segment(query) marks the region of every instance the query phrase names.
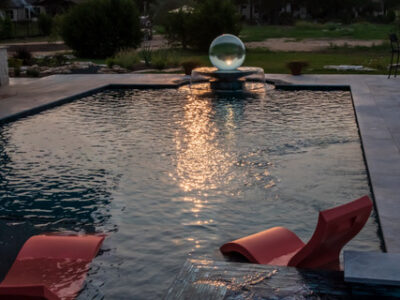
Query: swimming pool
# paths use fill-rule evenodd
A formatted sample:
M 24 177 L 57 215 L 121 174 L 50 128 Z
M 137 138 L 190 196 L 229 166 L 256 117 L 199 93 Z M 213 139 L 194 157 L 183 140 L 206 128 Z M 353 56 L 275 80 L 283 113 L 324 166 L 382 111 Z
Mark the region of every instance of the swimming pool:
M 93 263 L 84 297 L 98 299 L 143 299 L 160 298 L 188 256 L 209 256 L 222 259 L 217 249 L 224 242 L 277 225 L 287 226 L 305 240 L 311 236 L 316 224 L 318 211 L 349 201 L 370 192 L 350 93 L 342 91 L 321 92 L 272 90 L 263 96 L 239 98 L 229 97 L 203 97 L 192 95 L 186 86 L 176 90 L 108 90 L 0 127 L 0 219 L 18 232 L 18 228 L 30 229 L 35 232 L 64 231 L 91 232 L 106 232 L 108 236 L 99 255 Z M 377 223 L 373 214 L 360 235 L 349 244 L 348 248 L 375 251 L 381 249 Z

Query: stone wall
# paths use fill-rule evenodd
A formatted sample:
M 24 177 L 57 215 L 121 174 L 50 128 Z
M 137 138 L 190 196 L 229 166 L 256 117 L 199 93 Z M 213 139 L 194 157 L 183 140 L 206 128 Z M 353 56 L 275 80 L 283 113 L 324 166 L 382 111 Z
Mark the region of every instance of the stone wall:
M 9 83 L 8 66 L 7 53 L 7 49 L 3 47 L 0 47 L 0 86 L 8 85 Z

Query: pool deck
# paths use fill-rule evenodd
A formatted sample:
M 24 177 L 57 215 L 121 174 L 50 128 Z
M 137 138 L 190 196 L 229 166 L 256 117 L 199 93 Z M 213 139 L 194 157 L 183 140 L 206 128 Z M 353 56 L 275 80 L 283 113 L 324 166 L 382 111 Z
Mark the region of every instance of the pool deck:
M 400 239 L 398 238 L 400 230 L 400 77 L 388 79 L 382 75 L 311 75 L 295 76 L 280 74 L 266 74 L 267 79 L 299 85 L 322 86 L 349 86 L 351 90 L 362 141 L 364 152 L 383 236 L 386 252 L 400 253 Z M 10 79 L 10 86 L 0 88 L 0 124 L 61 104 L 112 86 L 137 85 L 144 87 L 153 87 L 157 85 L 176 87 L 186 80 L 183 75 L 153 74 L 127 74 L 111 75 L 55 75 L 39 79 Z

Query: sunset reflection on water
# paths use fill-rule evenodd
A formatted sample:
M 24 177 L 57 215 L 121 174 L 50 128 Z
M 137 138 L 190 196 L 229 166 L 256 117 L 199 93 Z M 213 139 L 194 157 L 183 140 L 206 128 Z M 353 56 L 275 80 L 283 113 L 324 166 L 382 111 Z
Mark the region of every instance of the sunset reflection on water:
M 161 299 L 187 258 L 223 260 L 218 248 L 224 243 L 275 226 L 285 226 L 306 240 L 313 234 L 319 211 L 342 204 L 370 191 L 350 92 L 284 91 L 273 89 L 260 96 L 207 94 L 187 86 L 178 89 L 120 90 L 105 91 L 5 125 L 0 129 L 0 215 L 8 229 L 4 230 L 5 235 L 22 238 L 29 234 L 72 231 L 86 233 L 106 233 L 107 237 L 99 255 L 92 263 L 81 298 L 128 299 Z M 347 250 L 380 251 L 379 227 L 374 215 Z M 5 239 L 4 254 L 17 255 L 14 239 Z
M 193 94 L 189 94 L 184 105 L 184 118 L 179 121 L 180 128 L 175 133 L 175 137 L 177 161 L 176 165 L 177 171 L 177 181 L 179 186 L 184 192 L 212 190 L 217 188 L 222 184 L 226 184 L 229 180 L 229 170 L 234 163 L 230 153 L 220 146 L 216 137 L 218 133 L 218 129 L 212 117 L 214 113 L 212 106 L 211 99 L 206 99 L 200 98 Z

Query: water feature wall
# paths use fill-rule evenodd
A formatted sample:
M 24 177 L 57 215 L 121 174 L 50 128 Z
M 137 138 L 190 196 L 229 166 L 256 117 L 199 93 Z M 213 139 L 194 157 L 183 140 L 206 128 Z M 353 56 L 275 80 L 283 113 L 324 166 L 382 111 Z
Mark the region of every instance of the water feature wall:
M 9 83 L 8 66 L 7 53 L 7 49 L 4 47 L 0 47 L 0 86 L 8 85 Z

